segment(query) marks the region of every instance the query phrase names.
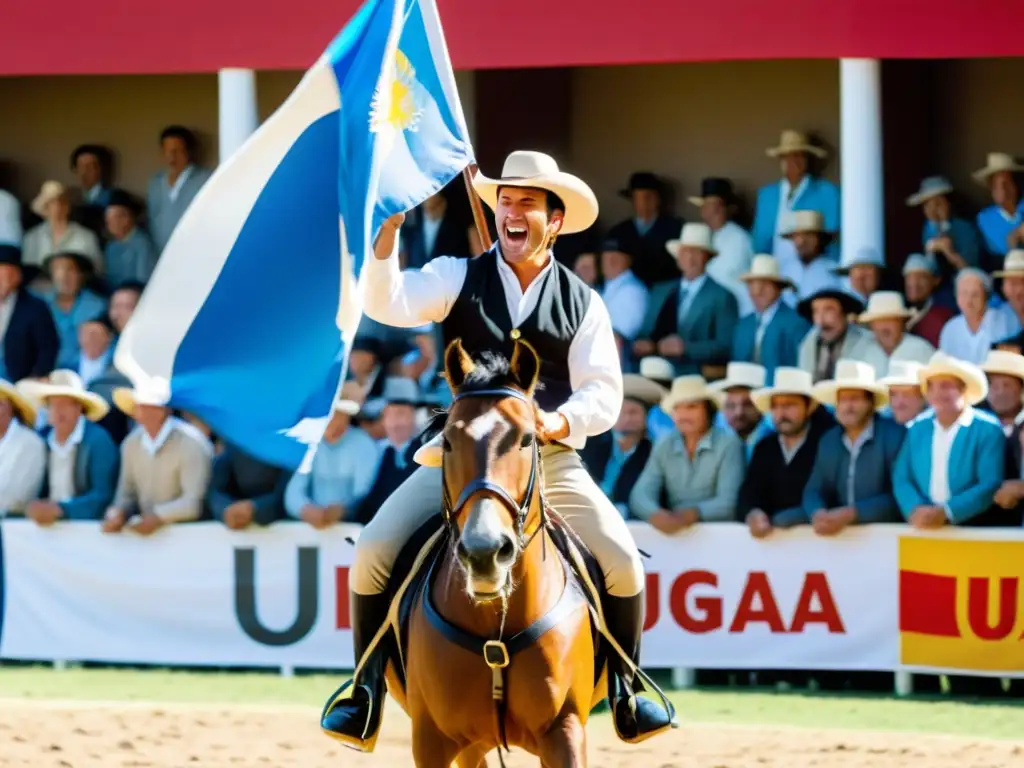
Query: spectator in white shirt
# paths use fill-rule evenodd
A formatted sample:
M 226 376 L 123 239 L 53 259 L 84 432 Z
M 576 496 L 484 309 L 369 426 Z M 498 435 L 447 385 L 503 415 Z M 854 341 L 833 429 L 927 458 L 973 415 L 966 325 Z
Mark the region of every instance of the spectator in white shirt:
M 1007 253 L 1001 270 L 992 273 L 993 278 L 1002 278 L 1002 292 L 1006 301 L 997 308 L 998 312 L 1006 317 L 1007 322 L 1015 329 L 1010 333 L 1018 333 L 1024 326 L 1024 249 L 1014 249 Z
M 46 181 L 32 203 L 32 210 L 45 220 L 25 233 L 23 251 L 23 261 L 26 266 L 41 267 L 48 256 L 64 252 L 72 252 L 87 256 L 97 274 L 103 274 L 103 257 L 98 236 L 87 227 L 70 220 L 71 205 L 68 190 L 59 181 Z
M 746 286 L 739 277 L 749 270 L 754 254 L 752 239 L 749 233 L 731 219 L 735 212 L 735 198 L 731 181 L 724 178 L 704 178 L 701 185 L 701 195 L 688 198 L 691 203 L 700 207 L 702 221 L 712 229 L 712 243 L 718 255 L 708 264 L 707 272 L 718 283 L 732 292 L 737 300 L 740 318 L 754 310 Z
M 844 285 L 846 289 L 858 296 L 863 302 L 867 303 L 873 293 L 879 289 L 885 264 L 881 254 L 874 248 L 866 247 L 858 249 L 851 259 L 834 268 L 835 274 L 844 278 Z
M 23 237 L 23 233 L 21 221 L 20 203 L 12 194 L 0 188 L 0 245 L 12 245 L 21 248 Z
M 795 293 L 785 294 L 784 299 L 793 306 L 803 300 L 824 290 L 841 290 L 841 280 L 832 272 L 837 263 L 825 255 L 825 249 L 835 234 L 825 230 L 824 218 L 819 211 L 795 211 L 789 215 L 783 237 L 791 240 L 798 258 L 779 262 L 782 274 L 795 285 Z
M 978 365 L 983 361 L 993 344 L 1012 335 L 1014 331 L 1005 315 L 989 307 L 988 300 L 992 290 L 992 280 L 988 274 L 972 267 L 961 270 L 957 275 L 955 285 L 956 300 L 961 313 L 948 321 L 940 334 L 939 349 L 951 356 Z
M 47 455 L 44 440 L 31 429 L 36 419 L 36 410 L 29 400 L 22 396 L 10 382 L 0 379 L 0 516 L 12 513 L 22 513 L 29 502 L 38 498 L 42 489 L 47 465 Z
M 601 271 L 605 280 L 600 294 L 608 310 L 619 348 L 628 350 L 640 331 L 646 314 L 648 295 L 648 291 L 644 284 L 634 275 L 631 269 L 632 257 L 617 240 L 610 239 L 603 242 L 601 256 Z
M 902 295 L 893 291 L 877 291 L 871 295 L 866 309 L 858 318 L 858 322 L 869 327 L 874 337 L 863 352 L 863 361 L 874 366 L 876 378 L 887 376 L 892 361 L 903 360 L 927 364 L 936 350 L 925 339 L 906 332 L 907 321 L 915 314 L 905 306 Z

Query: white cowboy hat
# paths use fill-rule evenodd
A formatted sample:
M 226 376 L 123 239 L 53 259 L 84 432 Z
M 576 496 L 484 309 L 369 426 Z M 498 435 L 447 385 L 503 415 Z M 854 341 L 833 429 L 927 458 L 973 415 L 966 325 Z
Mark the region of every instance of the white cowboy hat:
M 788 238 L 798 233 L 816 233 L 823 236 L 831 237 L 833 233 L 826 231 L 824 217 L 821 212 L 813 210 L 798 210 L 791 212 L 786 216 L 782 236 Z
M 640 375 L 653 381 L 659 383 L 670 384 L 675 375 L 675 370 L 673 364 L 665 358 L 654 356 L 649 356 L 641 359 L 639 366 L 639 371 Z
M 990 350 L 980 366 L 981 370 L 987 374 L 999 374 L 1018 378 L 1024 381 L 1024 356 L 1004 350 Z
M 766 369 L 761 365 L 754 363 L 734 361 L 727 364 L 726 377 L 710 384 L 709 388 L 717 405 L 721 407 L 725 400 L 728 390 L 738 388 L 745 388 L 752 390 L 763 388 L 766 381 Z
M 939 271 L 937 264 L 933 256 L 916 253 L 909 255 L 902 269 L 902 274 L 905 276 L 914 272 L 924 272 L 928 273 L 934 277 L 938 277 Z
M 803 152 L 811 154 L 821 159 L 827 157 L 827 153 L 823 148 L 813 145 L 805 134 L 794 130 L 782 130 L 779 145 L 767 149 L 766 154 L 770 157 L 778 157 L 788 154 Z
M 988 383 L 984 372 L 975 365 L 953 357 L 939 350 L 931 358 L 927 365 L 923 366 L 918 373 L 918 378 L 922 391 L 926 393 L 928 381 L 932 378 L 940 376 L 949 376 L 960 380 L 966 386 L 965 397 L 969 405 L 974 405 L 984 400 L 988 393 Z
M 914 316 L 914 312 L 906 307 L 902 294 L 894 291 L 876 291 L 869 297 L 868 304 L 864 312 L 857 317 L 858 322 L 864 324 L 880 319 L 889 318 L 899 318 L 908 319 Z
M 26 380 L 18 383 L 18 389 L 24 396 L 41 404 L 51 397 L 63 396 L 78 401 L 83 407 L 85 417 L 91 421 L 99 421 L 109 412 L 109 405 L 102 397 L 87 391 L 79 375 L 71 370 L 60 369 L 52 372 L 46 381 Z
M 0 400 L 8 400 L 11 404 L 14 410 L 20 417 L 22 422 L 31 428 L 35 426 L 37 410 L 32 401 L 18 390 L 15 385 L 0 377 Z
M 974 172 L 972 176 L 975 181 L 984 186 L 987 186 L 989 177 L 995 173 L 1007 171 L 1013 173 L 1024 171 L 1024 167 L 1016 161 L 1014 157 L 1006 153 L 996 152 L 992 152 L 987 154 L 987 162 L 985 167 Z
M 676 258 L 681 247 L 693 247 L 704 251 L 713 256 L 718 253 L 713 244 L 713 233 L 708 225 L 700 223 L 688 223 L 683 225 L 679 238 L 667 240 L 665 247 L 670 255 Z
M 849 389 L 863 390 L 872 394 L 874 398 L 874 404 L 876 411 L 888 404 L 888 391 L 886 386 L 876 381 L 874 367 L 868 363 L 847 359 L 842 359 L 837 361 L 835 368 L 835 374 L 833 379 L 822 381 L 814 385 L 811 396 L 822 405 L 836 406 L 839 391 Z
M 649 405 L 658 404 L 669 392 L 666 388 L 652 380 L 639 374 L 630 373 L 622 375 L 624 398 L 638 400 Z
M 889 388 L 897 386 L 920 388 L 919 372 L 924 366 L 920 363 L 904 360 L 892 360 L 889 364 L 887 376 L 880 379 L 879 383 Z
M 795 287 L 790 279 L 782 275 L 777 259 L 773 256 L 768 254 L 757 254 L 752 259 L 749 270 L 738 277 L 740 281 L 747 282 L 758 280 L 765 280 L 774 282 L 783 286 Z
M 993 272 L 992 276 L 997 278 L 1010 277 L 1019 277 L 1024 276 L 1024 249 L 1013 249 L 1006 254 L 1003 265 L 1002 270 Z
M 841 276 L 847 276 L 853 267 L 858 266 L 873 266 L 879 269 L 885 269 L 885 264 L 884 259 L 876 249 L 871 247 L 862 247 L 857 250 L 852 258 L 838 265 L 832 267 L 831 271 L 835 274 Z
M 909 196 L 906 200 L 906 205 L 913 207 L 918 206 L 930 199 L 953 192 L 953 187 L 949 180 L 941 176 L 933 176 L 922 179 L 917 192 Z
M 144 405 L 166 407 L 170 405 L 171 397 L 170 382 L 163 377 L 153 377 L 134 387 L 118 387 L 113 389 L 112 398 L 116 407 L 130 418 L 135 420 L 135 410 L 137 405 Z
M 697 374 L 679 376 L 673 380 L 670 389 L 661 402 L 661 409 L 667 413 L 671 412 L 676 405 L 706 400 L 714 403 L 714 397 L 705 379 Z
M 66 191 L 65 187 L 60 181 L 48 180 L 43 183 L 40 191 L 31 203 L 31 208 L 33 212 L 42 217 L 45 217 L 45 209 L 49 203 L 65 195 Z
M 576 176 L 559 170 L 556 161 L 549 155 L 532 151 L 514 151 L 506 158 L 500 178 L 494 179 L 487 177 L 478 171 L 473 178 L 473 186 L 482 199 L 492 210 L 496 209 L 498 188 L 504 186 L 535 188 L 549 191 L 557 195 L 565 203 L 564 219 L 560 234 L 570 234 L 584 231 L 594 224 L 598 215 L 598 203 L 595 195 L 588 185 Z
M 760 412 L 767 413 L 771 411 L 771 398 L 776 395 L 801 395 L 809 398 L 811 410 L 818 404 L 812 397 L 813 379 L 810 373 L 799 368 L 782 366 L 775 369 L 774 384 L 770 387 L 764 387 L 751 392 L 751 400 Z

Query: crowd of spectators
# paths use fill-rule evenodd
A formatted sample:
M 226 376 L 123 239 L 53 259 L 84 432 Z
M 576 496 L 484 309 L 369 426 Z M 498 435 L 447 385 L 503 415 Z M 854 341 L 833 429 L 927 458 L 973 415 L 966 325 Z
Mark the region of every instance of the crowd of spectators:
M 781 178 L 757 191 L 752 228 L 736 223 L 736 196 L 729 178 L 708 178 L 688 201 L 700 216 L 687 223 L 667 210 L 668 184 L 652 172 L 635 172 L 622 191 L 634 215 L 607 228 L 557 240 L 554 255 L 601 292 L 612 320 L 625 374 L 625 397 L 615 429 L 590 440 L 582 454 L 590 472 L 625 518 L 645 521 L 669 536 L 696 523 L 740 521 L 759 539 L 798 525 L 830 537 L 853 525 L 905 522 L 922 530 L 948 525 L 1021 527 L 1024 516 L 1024 356 L 1024 208 L 1017 175 L 1024 170 L 1010 155 L 992 152 L 974 178 L 989 189 L 993 203 L 972 218 L 954 215 L 949 202 L 952 185 L 941 177 L 926 178 L 907 200 L 908 215 L 923 214 L 921 249 L 904 260 L 902 290 L 882 290 L 884 255 L 868 248 L 839 260 L 840 189 L 818 174 L 827 154 L 797 131 L 786 130 L 766 154 L 780 165 Z M 60 520 L 95 520 L 111 535 L 128 528 L 146 535 L 166 525 L 212 518 L 235 530 L 292 518 L 321 529 L 339 522 L 365 522 L 413 469 L 419 428 L 450 397 L 439 364 L 439 327 L 397 329 L 364 319 L 351 352 L 350 373 L 311 467 L 293 474 L 265 464 L 213 434 L 195 415 L 176 411 L 169 392 L 136 390 L 113 365 L 113 350 L 175 225 L 210 173 L 196 164 L 196 141 L 187 129 L 172 125 L 159 136 L 164 168 L 151 179 L 145 202 L 110 185 L 111 151 L 85 144 L 71 153 L 72 183 L 48 180 L 24 211 L 14 196 L 0 190 L 0 510 L 48 525 Z M 401 259 L 406 268 L 419 268 L 440 254 L 470 257 L 483 251 L 463 197 L 449 188 L 410 213 L 401 233 Z M 891 689 L 891 675 L 786 672 L 773 677 L 787 684 Z M 951 678 L 954 693 L 1021 696 L 1021 687 L 991 678 Z

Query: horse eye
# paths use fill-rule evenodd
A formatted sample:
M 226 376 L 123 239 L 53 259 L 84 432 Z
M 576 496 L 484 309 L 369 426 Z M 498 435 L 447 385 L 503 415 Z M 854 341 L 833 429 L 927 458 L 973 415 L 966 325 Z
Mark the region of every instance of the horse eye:
M 520 443 L 520 448 L 526 448 L 531 446 L 534 442 L 535 437 L 534 433 L 525 433 L 522 437 Z

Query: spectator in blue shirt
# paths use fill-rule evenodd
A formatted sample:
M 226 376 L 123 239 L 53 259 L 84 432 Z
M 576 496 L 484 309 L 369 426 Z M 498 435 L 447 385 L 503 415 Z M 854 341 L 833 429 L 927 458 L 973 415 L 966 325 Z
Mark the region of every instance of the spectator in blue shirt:
M 975 180 L 989 189 L 993 202 L 976 216 L 977 225 L 983 236 L 985 247 L 991 257 L 990 269 L 1002 266 L 1002 258 L 1008 251 L 1024 244 L 1024 203 L 1021 199 L 1019 187 L 1015 174 L 1024 171 L 1024 167 L 1008 154 L 995 152 L 988 155 L 986 166 L 972 174 Z
M 953 278 L 958 271 L 969 266 L 980 266 L 980 242 L 973 224 L 965 219 L 953 216 L 948 195 L 953 191 L 952 185 L 945 177 L 935 176 L 924 179 L 919 186 L 919 190 L 907 199 L 907 205 L 914 207 L 921 206 L 925 219 L 922 234 L 922 243 L 925 254 L 933 254 L 939 269 L 940 285 L 935 298 L 945 305 L 953 307 L 955 303 L 952 290 Z
M 105 212 L 105 224 L 111 238 L 105 247 L 105 277 L 111 289 L 129 281 L 146 284 L 156 265 L 157 253 L 150 236 L 136 225 L 140 207 L 133 196 L 121 190 L 112 190 Z
M 56 364 L 58 368 L 74 370 L 78 368 L 80 351 L 78 329 L 81 324 L 95 318 L 106 311 L 106 303 L 101 297 L 84 287 L 88 278 L 92 276 L 92 263 L 88 257 L 78 253 L 62 252 L 47 258 L 44 264 L 54 287 L 42 296 L 50 310 L 58 332 L 60 343 Z

